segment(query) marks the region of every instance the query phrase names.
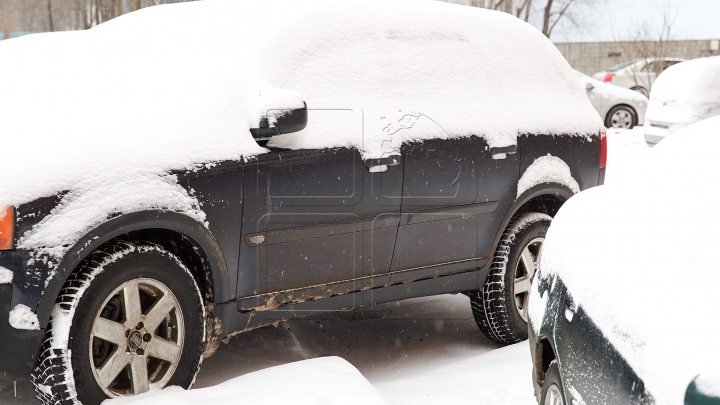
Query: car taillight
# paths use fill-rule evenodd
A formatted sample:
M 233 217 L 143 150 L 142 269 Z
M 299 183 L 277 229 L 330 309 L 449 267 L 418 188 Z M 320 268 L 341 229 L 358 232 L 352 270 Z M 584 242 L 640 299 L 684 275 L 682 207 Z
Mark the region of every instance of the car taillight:
M 600 131 L 600 161 L 599 166 L 600 168 L 604 168 L 606 167 L 607 155 L 607 139 L 605 130 Z
M 0 210 L 0 250 L 8 250 L 13 248 L 13 242 L 15 218 L 15 214 L 14 209 L 11 207 L 4 210 Z
M 603 81 L 604 82 L 611 82 L 613 78 L 616 74 L 614 73 L 607 73 L 604 78 Z

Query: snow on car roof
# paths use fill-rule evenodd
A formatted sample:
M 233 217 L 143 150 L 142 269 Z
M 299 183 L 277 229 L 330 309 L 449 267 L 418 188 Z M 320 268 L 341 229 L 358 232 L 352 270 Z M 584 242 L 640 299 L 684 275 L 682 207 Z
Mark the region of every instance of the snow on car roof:
M 706 118 L 720 114 L 720 55 L 715 57 L 701 58 L 687 61 L 671 66 L 658 77 L 653 86 L 647 111 L 647 117 L 654 121 L 688 125 Z
M 310 110 L 308 127 L 300 133 L 273 138 L 272 145 L 289 148 L 357 147 L 370 159 L 396 152 L 402 142 L 431 138 L 479 135 L 495 147 L 514 144 L 518 134 L 563 134 L 587 136 L 598 133 L 603 126 L 583 92 L 573 84 L 571 69 L 551 42 L 530 25 L 504 13 L 437 2 L 359 0 L 338 2 L 330 0 L 254 0 L 248 1 L 216 0 L 156 6 L 125 15 L 86 31 L 32 35 L 0 43 L 0 92 L 0 131 L 6 153 L 3 157 L 4 174 L 0 178 L 0 206 L 16 205 L 63 190 L 97 190 L 122 180 L 131 186 L 135 177 L 147 179 L 201 162 L 246 158 L 266 151 L 255 143 L 249 131 L 268 109 L 298 108 L 305 100 Z M 170 206 L 185 211 L 196 202 L 161 196 L 144 188 L 142 200 L 107 199 L 95 214 Z M 112 189 L 117 196 L 132 193 L 131 189 L 119 191 L 119 186 Z M 162 180 L 165 190 L 173 180 L 166 176 Z
M 720 358 L 720 347 L 717 343 L 720 327 L 717 321 L 717 287 L 720 283 L 720 267 L 715 256 L 720 217 L 717 213 L 717 202 L 720 195 L 720 179 L 715 168 L 717 151 L 720 147 L 720 116 L 685 128 L 657 145 L 620 182 L 587 190 L 573 197 L 562 207 L 548 231 L 540 266 L 542 278 L 558 275 L 570 291 L 575 302 L 579 304 L 638 374 L 659 405 L 683 403 L 685 389 L 694 377 L 704 371 L 716 369 Z

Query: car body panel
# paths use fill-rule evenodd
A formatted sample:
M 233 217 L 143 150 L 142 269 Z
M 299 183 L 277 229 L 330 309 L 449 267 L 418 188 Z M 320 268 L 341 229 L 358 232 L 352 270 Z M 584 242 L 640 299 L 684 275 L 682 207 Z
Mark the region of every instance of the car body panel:
M 560 369 L 566 403 L 584 403 L 590 405 L 626 405 L 630 404 L 647 405 L 651 404 L 651 396 L 645 389 L 642 381 L 619 353 L 605 337 L 581 306 L 576 305 L 561 279 L 555 277 L 541 281 L 539 288 L 540 294 L 548 294 L 542 325 L 529 325 L 529 338 L 533 363 L 533 383 L 538 396 L 542 388 L 543 364 L 542 355 L 539 348 L 543 340 L 549 342 Z
M 437 274 L 479 268 L 478 260 L 487 260 L 491 241 L 483 237 L 492 226 L 489 222 L 492 213 L 498 208 L 501 195 L 513 190 L 517 182 L 517 155 L 508 155 L 503 159 L 493 159 L 483 138 L 468 137 L 455 140 L 434 140 L 404 145 L 402 149 L 405 167 L 402 197 L 402 215 L 391 272 L 453 264 L 445 269 L 437 268 Z

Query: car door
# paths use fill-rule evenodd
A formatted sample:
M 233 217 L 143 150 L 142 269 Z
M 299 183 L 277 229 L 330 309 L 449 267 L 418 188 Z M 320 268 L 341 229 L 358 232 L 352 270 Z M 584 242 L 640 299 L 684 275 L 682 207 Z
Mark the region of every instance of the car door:
M 433 276 L 476 269 L 486 263 L 491 249 L 498 221 L 492 214 L 498 209 L 500 199 L 507 200 L 508 195 L 515 192 L 518 173 L 518 162 L 516 154 L 503 153 L 500 149 L 490 151 L 484 138 L 471 136 L 452 139 L 437 139 L 403 145 L 404 175 L 400 226 L 391 271 L 396 273 L 394 280 Z M 514 152 L 517 148 L 509 147 L 504 152 Z
M 343 283 L 343 293 L 361 289 L 367 281 L 346 282 L 371 276 L 373 272 L 384 273 L 389 269 L 399 221 L 402 177 L 401 158 L 391 159 L 393 165 L 383 172 L 371 173 L 369 168 L 373 163 L 362 160 L 359 150 L 352 148 L 306 149 L 297 150 L 275 149 L 246 164 L 240 267 L 237 287 L 238 297 L 263 296 L 255 302 L 262 306 L 275 292 L 286 291 L 298 292 L 284 295 L 290 301 L 312 287 Z

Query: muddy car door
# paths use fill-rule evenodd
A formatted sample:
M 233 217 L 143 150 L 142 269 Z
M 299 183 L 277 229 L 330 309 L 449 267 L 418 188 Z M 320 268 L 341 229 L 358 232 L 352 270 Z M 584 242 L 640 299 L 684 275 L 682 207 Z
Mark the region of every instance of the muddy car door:
M 403 174 L 401 159 L 396 157 L 386 171 L 372 173 L 369 167 L 379 162 L 367 162 L 362 159 L 359 150 L 352 148 L 333 148 L 335 149 L 274 150 L 247 163 L 238 290 L 241 309 L 267 307 L 357 291 L 370 282 L 368 277 L 374 272 L 386 273 L 390 266 L 399 220 L 401 187 Z
M 473 270 L 485 264 L 503 214 L 514 198 L 518 173 L 518 163 L 515 147 L 499 150 L 491 150 L 483 138 L 473 136 L 453 139 L 438 139 L 404 145 L 402 149 L 404 162 L 404 177 L 400 228 L 392 265 L 393 283 L 451 273 Z

